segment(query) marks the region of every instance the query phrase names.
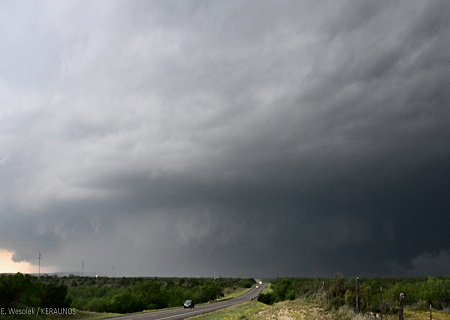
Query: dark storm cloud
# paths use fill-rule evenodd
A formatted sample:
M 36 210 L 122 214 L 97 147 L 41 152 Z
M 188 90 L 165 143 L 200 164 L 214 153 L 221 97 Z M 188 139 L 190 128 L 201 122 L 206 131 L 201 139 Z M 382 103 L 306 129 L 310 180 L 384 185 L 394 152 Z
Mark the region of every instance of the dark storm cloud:
M 43 17 L 37 19 L 31 11 L 10 7 L 8 11 L 23 18 L 2 24 L 12 26 L 2 34 L 15 41 L 22 54 L 15 56 L 12 46 L 2 46 L 4 53 L 0 63 L 5 72 L 0 78 L 1 107 L 0 149 L 2 248 L 15 252 L 14 259 L 36 262 L 37 252 L 42 252 L 47 265 L 77 269 L 82 259 L 90 272 L 109 274 L 113 264 L 118 275 L 148 274 L 152 275 L 233 276 L 330 276 L 339 271 L 347 276 L 441 274 L 448 264 L 450 247 L 445 226 L 449 225 L 450 147 L 449 141 L 450 25 L 450 6 L 445 2 L 375 2 L 371 1 L 315 2 L 171 2 L 115 2 L 107 8 L 104 2 L 38 6 Z M 21 81 L 9 66 L 22 63 L 28 81 Z M 20 31 L 35 28 L 34 38 Z

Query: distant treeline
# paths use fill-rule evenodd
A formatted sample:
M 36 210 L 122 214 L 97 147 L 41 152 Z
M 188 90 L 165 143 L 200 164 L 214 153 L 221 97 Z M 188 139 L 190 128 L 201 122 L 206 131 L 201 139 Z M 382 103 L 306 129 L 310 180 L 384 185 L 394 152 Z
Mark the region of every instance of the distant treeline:
M 79 309 L 100 312 L 106 312 L 127 313 L 145 310 L 158 309 L 181 306 L 188 299 L 193 300 L 197 303 L 205 303 L 223 296 L 223 288 L 250 287 L 255 283 L 254 279 L 231 279 L 219 278 L 215 279 L 197 278 L 159 278 L 149 279 L 123 278 L 118 281 L 119 285 L 109 286 L 108 283 L 109 279 L 103 279 L 104 283 L 100 286 L 96 285 L 84 286 L 74 286 L 69 288 L 69 294 L 72 299 L 72 307 Z
M 100 312 L 128 313 L 146 310 L 180 306 L 188 299 L 193 300 L 197 303 L 202 303 L 222 297 L 225 288 L 236 288 L 240 287 L 249 288 L 255 283 L 255 279 L 225 278 L 171 278 L 125 277 L 121 278 L 97 277 L 83 277 L 72 275 L 62 277 L 46 275 L 39 277 L 17 273 L 13 275 L 0 275 L 0 307 L 5 308 L 43 307 L 56 308 L 71 307 L 80 310 Z
M 381 312 L 381 307 L 384 313 L 397 313 L 400 292 L 405 294 L 404 305 L 414 305 L 419 308 L 427 308 L 431 305 L 435 309 L 445 309 L 450 308 L 450 277 L 412 277 L 410 278 L 373 278 L 367 279 L 361 278 L 359 282 L 359 308 L 361 312 Z M 279 278 L 271 282 L 273 291 L 259 296 L 258 300 L 267 304 L 272 304 L 276 302 L 295 299 L 299 297 L 308 297 L 322 300 L 329 309 L 337 309 L 342 306 L 356 307 L 356 295 L 357 283 L 356 278 L 347 279 L 337 275 L 334 279 L 290 278 Z

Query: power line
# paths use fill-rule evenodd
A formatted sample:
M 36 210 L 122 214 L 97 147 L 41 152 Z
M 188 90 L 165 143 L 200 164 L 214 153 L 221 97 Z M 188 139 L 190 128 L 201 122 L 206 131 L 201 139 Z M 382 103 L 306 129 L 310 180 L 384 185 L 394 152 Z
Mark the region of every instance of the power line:
M 46 259 L 42 259 L 42 260 L 53 263 L 54 264 L 62 265 L 71 266 L 78 266 L 78 264 L 68 263 L 55 261 L 50 259 L 44 258 Z
M 46 261 L 51 263 L 55 265 L 62 265 L 75 267 L 79 267 L 79 264 L 62 262 L 53 260 L 45 258 L 47 259 L 42 258 L 43 261 Z M 104 271 L 109 270 L 111 269 L 93 266 L 89 267 L 90 266 L 86 266 L 87 269 L 92 270 L 100 270 Z M 81 267 L 84 267 L 84 259 L 82 262 L 83 266 Z

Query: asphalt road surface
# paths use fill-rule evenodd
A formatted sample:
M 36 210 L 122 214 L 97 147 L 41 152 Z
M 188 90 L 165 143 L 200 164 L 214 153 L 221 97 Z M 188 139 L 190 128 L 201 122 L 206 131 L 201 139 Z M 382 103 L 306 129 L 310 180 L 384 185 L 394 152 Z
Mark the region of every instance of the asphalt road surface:
M 210 303 L 209 304 L 195 305 L 195 308 L 189 309 L 184 309 L 183 307 L 174 309 L 158 311 L 154 311 L 146 313 L 135 314 L 131 315 L 126 315 L 109 319 L 120 320 L 161 320 L 166 319 L 171 320 L 184 319 L 206 313 L 214 311 L 236 305 L 240 304 L 255 298 L 259 295 L 264 288 L 266 284 L 262 284 L 257 288 L 253 288 L 243 295 L 241 296 L 223 301 Z

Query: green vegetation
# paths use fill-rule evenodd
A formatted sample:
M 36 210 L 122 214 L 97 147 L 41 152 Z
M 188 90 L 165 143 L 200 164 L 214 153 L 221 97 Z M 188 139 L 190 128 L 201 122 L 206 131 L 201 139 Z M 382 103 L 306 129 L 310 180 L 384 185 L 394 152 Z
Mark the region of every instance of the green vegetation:
M 320 279 L 286 278 L 272 280 L 257 301 L 253 301 L 237 306 L 195 317 L 196 320 L 213 320 L 224 319 L 229 320 L 252 319 L 282 319 L 286 320 L 303 319 L 343 320 L 360 320 L 374 316 L 380 312 L 380 287 L 383 286 L 383 319 L 392 320 L 398 319 L 398 297 L 400 292 L 404 292 L 408 297 L 404 311 L 404 319 L 419 320 L 430 320 L 429 307 L 430 302 L 433 306 L 433 319 L 444 320 L 450 320 L 450 309 L 445 301 L 448 291 L 448 278 L 398 278 L 360 279 L 360 299 L 361 313 L 355 312 L 356 298 L 356 279 L 348 279 L 338 276 L 333 279 Z M 269 299 L 269 303 L 261 303 L 264 299 Z
M 24 320 L 28 315 L 22 313 L 27 312 L 38 313 L 39 307 L 42 312 L 47 312 L 48 308 L 57 308 L 66 310 L 72 312 L 70 308 L 71 300 L 67 293 L 68 289 L 67 285 L 61 284 L 46 283 L 44 284 L 36 280 L 36 277 L 25 274 L 18 273 L 14 275 L 0 275 L 0 320 L 7 316 L 12 317 L 19 317 Z
M 279 302 L 272 305 L 266 305 L 256 300 L 237 306 L 195 317 L 192 319 L 199 320 L 240 320 L 247 319 L 251 320 L 256 319 L 260 320 L 263 319 L 271 320 L 275 319 L 292 320 L 308 320 L 312 319 L 331 320 L 358 320 L 367 319 L 364 315 L 355 313 L 353 309 L 346 306 L 343 306 L 336 310 L 329 310 L 324 306 L 320 300 L 313 298 L 303 296 L 297 299 Z M 404 319 L 413 320 L 429 320 L 429 314 L 425 311 L 415 311 L 406 309 L 404 313 Z M 433 311 L 433 319 L 440 320 L 450 320 L 450 314 L 440 311 Z M 394 320 L 398 319 L 398 314 L 390 314 L 388 315 L 383 315 L 383 319 L 390 320 Z
M 198 320 L 233 320 L 256 319 L 265 319 L 269 320 L 278 319 L 288 320 L 301 319 L 320 319 L 324 320 L 345 319 L 351 319 L 351 317 L 342 317 L 344 312 L 337 313 L 324 310 L 317 301 L 300 298 L 295 300 L 289 300 L 276 303 L 273 305 L 267 305 L 255 300 L 233 307 L 194 317 L 191 319 Z
M 264 304 L 253 300 L 253 301 L 236 306 L 220 310 L 206 314 L 194 317 L 191 319 L 200 320 L 230 320 L 247 319 L 255 315 L 266 307 Z
M 156 278 L 140 277 L 132 278 L 82 277 L 71 275 L 67 277 L 49 276 L 45 275 L 39 278 L 18 273 L 14 275 L 0 275 L 0 306 L 4 311 L 3 315 L 0 314 L 0 319 L 18 316 L 13 314 L 12 308 L 19 310 L 38 308 L 69 308 L 68 312 L 75 312 L 87 318 L 99 318 L 95 315 L 83 312 L 110 313 L 118 314 L 138 312 L 146 310 L 158 309 L 182 306 L 186 300 L 191 299 L 198 303 L 204 303 L 223 297 L 225 291 L 235 294 L 250 287 L 255 283 L 254 279 L 244 279 L 222 278 L 213 279 L 203 278 Z M 50 319 L 60 319 L 55 315 L 49 315 Z M 25 319 L 27 315 L 20 314 L 21 319 Z M 71 319 L 76 319 L 72 313 Z
M 359 301 L 360 313 L 370 312 L 374 313 L 393 314 L 398 314 L 399 297 L 400 293 L 405 293 L 404 305 L 411 309 L 428 311 L 430 304 L 434 310 L 450 310 L 450 277 L 432 277 L 424 278 L 418 277 L 416 278 L 388 278 L 360 279 Z M 338 310 L 343 306 L 353 310 L 356 306 L 356 289 L 357 283 L 355 278 L 347 279 L 337 275 L 334 279 L 288 278 L 280 278 L 273 281 L 272 286 L 272 292 L 268 291 L 258 296 L 258 301 L 271 305 L 278 302 L 295 299 L 300 297 L 313 298 L 322 303 L 326 310 Z M 381 293 L 380 287 L 384 288 Z M 383 299 L 381 304 L 381 294 Z
M 225 300 L 243 295 L 244 294 L 250 290 L 251 288 L 239 288 L 234 287 L 236 288 L 225 288 L 223 292 L 224 296 L 218 299 L 219 300 Z
M 4 308 L 4 314 L 0 316 L 0 320 L 13 319 L 48 319 L 53 320 L 76 319 L 101 319 L 125 313 L 182 306 L 185 300 L 192 299 L 198 303 L 240 295 L 255 283 L 254 279 L 212 278 L 159 278 L 139 277 L 131 278 L 83 277 L 72 275 L 65 277 L 43 275 L 40 279 L 35 276 L 18 273 L 14 275 L 0 275 L 0 308 Z M 398 299 L 401 292 L 405 294 L 405 307 L 404 314 L 406 319 L 429 319 L 429 306 L 433 308 L 433 319 L 441 319 L 450 320 L 450 277 L 406 278 L 388 278 L 360 279 L 359 304 L 361 313 L 356 313 L 356 279 L 337 276 L 333 279 L 293 278 L 279 278 L 271 281 L 256 301 L 252 301 L 241 305 L 198 317 L 202 319 L 271 319 L 275 318 L 294 319 L 355 319 L 362 318 L 362 314 L 383 312 L 383 318 L 396 319 L 398 311 Z M 76 314 L 64 315 L 13 315 L 6 312 L 11 309 L 22 310 L 26 308 L 65 308 L 71 310 L 76 310 Z M 380 302 L 381 292 L 382 287 L 382 305 Z
M 0 275 L 0 307 L 6 309 L 29 307 L 56 308 L 70 308 L 71 299 L 67 294 L 68 287 L 64 284 L 58 285 L 51 283 L 43 284 L 35 280 L 37 279 L 27 274 L 25 275 L 18 273 L 14 275 Z
M 272 293 L 273 291 L 272 285 L 271 283 L 267 283 L 262 292 L 262 293 L 266 294 L 267 293 Z
M 230 279 L 220 278 L 216 279 L 198 278 L 124 278 L 120 285 L 108 285 L 108 284 L 84 286 L 77 285 L 69 288 L 69 295 L 73 301 L 72 306 L 77 309 L 99 312 L 128 313 L 146 310 L 158 309 L 182 306 L 185 301 L 189 299 L 193 300 L 197 303 L 205 303 L 223 297 L 225 288 L 235 288 L 251 283 L 255 283 L 253 279 Z M 103 283 L 101 278 L 95 280 Z

